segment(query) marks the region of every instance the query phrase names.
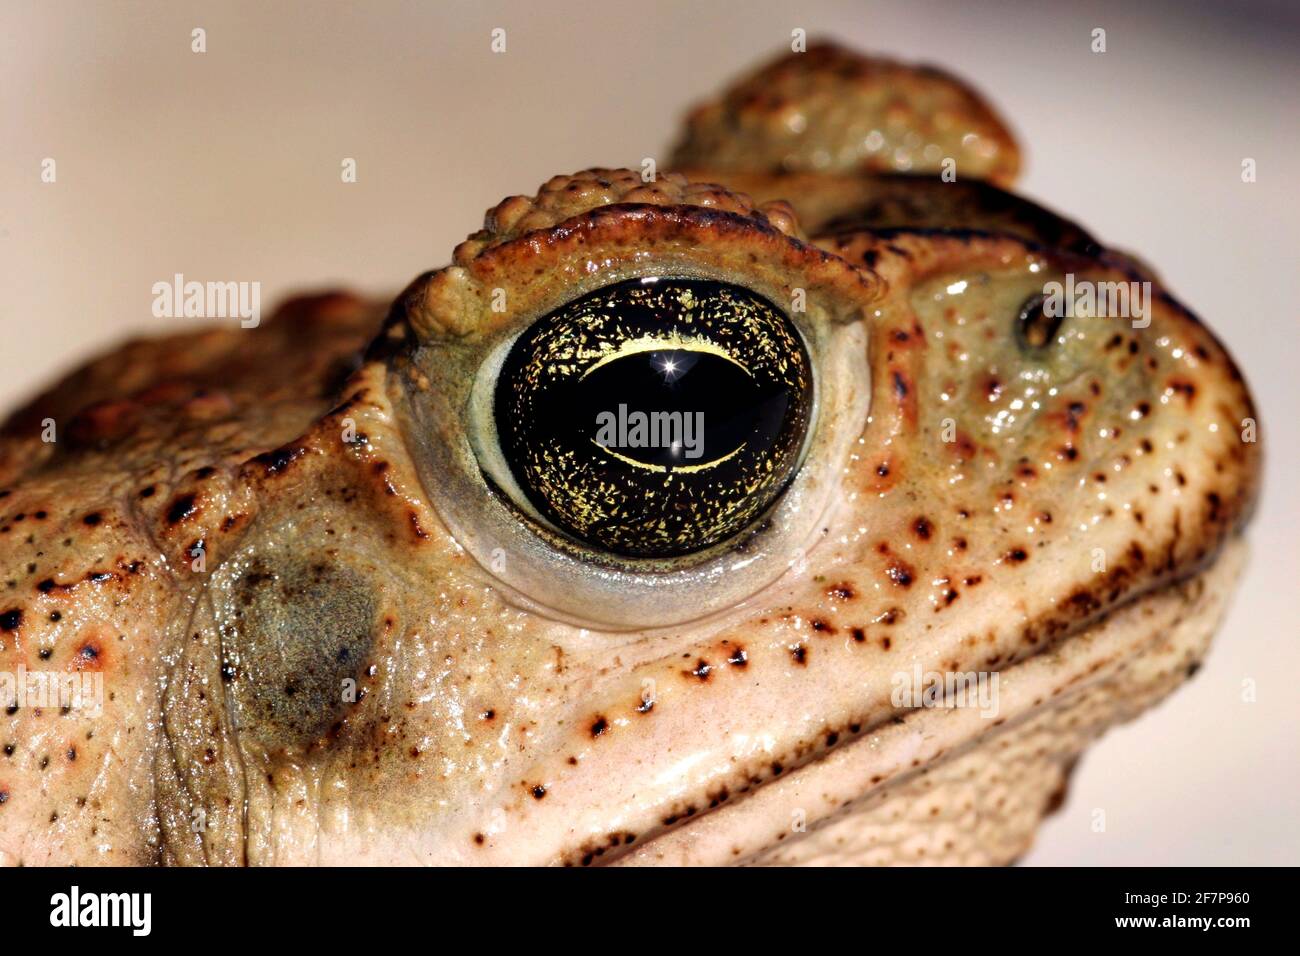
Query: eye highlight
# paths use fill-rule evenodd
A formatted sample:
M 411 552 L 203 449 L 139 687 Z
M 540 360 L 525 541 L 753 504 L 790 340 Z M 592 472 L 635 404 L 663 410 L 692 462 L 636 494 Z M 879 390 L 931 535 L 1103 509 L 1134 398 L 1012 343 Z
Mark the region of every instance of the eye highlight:
M 532 508 L 549 523 L 577 541 L 633 559 L 676 557 L 706 549 L 742 531 L 770 505 L 796 471 L 814 405 L 812 371 L 808 352 L 791 320 L 768 300 L 740 286 L 692 277 L 627 280 L 587 294 L 538 320 L 514 341 L 499 370 L 492 404 L 501 454 Z

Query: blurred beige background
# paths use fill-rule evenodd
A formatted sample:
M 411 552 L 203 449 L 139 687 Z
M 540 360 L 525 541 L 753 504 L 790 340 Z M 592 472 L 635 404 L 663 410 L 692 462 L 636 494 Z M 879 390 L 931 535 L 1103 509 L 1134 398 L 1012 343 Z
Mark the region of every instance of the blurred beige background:
M 1244 367 L 1261 401 L 1269 471 L 1249 575 L 1204 670 L 1167 704 L 1107 738 L 1083 760 L 1064 810 L 1046 826 L 1027 864 L 1300 863 L 1300 661 L 1297 382 L 1300 126 L 1300 6 L 1283 2 L 1233 5 L 1145 4 L 729 2 L 151 3 L 2 0 L 0 15 L 0 401 L 7 408 L 61 370 L 127 334 L 172 326 L 151 316 L 152 284 L 182 271 L 186 278 L 261 281 L 264 309 L 288 290 L 339 283 L 388 295 L 420 271 L 439 264 L 501 196 L 531 190 L 552 173 L 663 156 L 683 107 L 786 44 L 795 26 L 899 57 L 936 62 L 975 83 L 1011 119 L 1028 149 L 1024 190 L 1155 264 L 1178 295 L 1213 324 Z M 339 165 L 346 156 L 358 161 L 358 183 L 342 184 Z M 1108 52 L 1088 51 L 1093 27 L 1107 29 Z M 507 30 L 507 53 L 489 51 L 492 28 Z M 1257 160 L 1258 182 L 1240 182 L 1242 158 Z M 191 53 L 191 30 L 206 29 L 207 53 Z M 57 160 L 57 183 L 41 183 L 41 161 Z M 1092 809 L 1106 810 L 1107 832 L 1091 832 Z M 1256 682 L 1257 701 L 1242 702 L 1243 680 Z

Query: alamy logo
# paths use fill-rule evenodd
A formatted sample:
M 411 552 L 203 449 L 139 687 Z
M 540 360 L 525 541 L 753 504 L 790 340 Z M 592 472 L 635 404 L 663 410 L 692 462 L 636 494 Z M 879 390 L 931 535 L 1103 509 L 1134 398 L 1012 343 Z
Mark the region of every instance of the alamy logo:
M 1111 282 L 1076 281 L 1073 273 L 1066 273 L 1065 282 L 1051 281 L 1043 286 L 1043 312 L 1051 318 L 1071 318 L 1075 316 L 1132 319 L 1132 328 L 1145 328 L 1150 325 L 1151 282 L 1147 281 Z
M 999 712 L 999 674 L 995 672 L 948 672 L 924 671 L 918 661 L 912 671 L 897 671 L 893 676 L 891 701 L 894 707 L 900 709 L 935 708 L 979 708 L 982 717 L 993 717 Z
M 50 924 L 55 927 L 131 927 L 134 936 L 148 936 L 151 931 L 151 893 L 81 893 L 77 885 L 73 885 L 68 893 L 56 893 L 51 898 Z
M 699 459 L 703 453 L 704 437 L 704 412 L 656 412 L 628 411 L 627 404 L 619 404 L 617 412 L 603 411 L 596 415 L 597 433 L 595 443 L 606 448 L 654 448 L 669 449 L 683 454 L 688 459 Z
M 260 322 L 260 282 L 237 281 L 217 282 L 186 281 L 182 273 L 176 273 L 170 283 L 163 281 L 154 283 L 151 289 L 153 295 L 152 314 L 157 318 L 239 318 L 242 328 L 255 328 Z
M 14 672 L 0 671 L 0 708 L 51 708 L 75 710 L 88 717 L 96 718 L 102 715 L 104 699 L 103 674 L 97 671 L 75 672 L 45 671 L 29 671 L 21 663 Z

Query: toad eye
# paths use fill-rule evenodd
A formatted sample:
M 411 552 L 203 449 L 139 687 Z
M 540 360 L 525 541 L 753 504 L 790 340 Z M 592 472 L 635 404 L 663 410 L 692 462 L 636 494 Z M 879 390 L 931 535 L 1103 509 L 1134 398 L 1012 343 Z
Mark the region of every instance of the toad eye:
M 799 332 L 788 317 L 768 300 L 738 285 L 696 278 L 645 278 L 619 282 L 583 296 L 542 317 L 516 338 L 500 365 L 491 402 L 500 455 L 532 512 L 571 538 L 619 556 L 666 559 L 702 551 L 743 531 L 773 502 L 797 470 L 814 406 L 811 362 Z

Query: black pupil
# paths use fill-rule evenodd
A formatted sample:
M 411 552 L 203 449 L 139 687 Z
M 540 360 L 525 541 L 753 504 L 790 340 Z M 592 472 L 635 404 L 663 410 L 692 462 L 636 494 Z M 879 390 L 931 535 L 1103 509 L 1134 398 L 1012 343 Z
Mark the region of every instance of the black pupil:
M 568 390 L 572 422 L 576 430 L 587 432 L 591 441 L 641 463 L 669 468 L 712 463 L 740 449 L 747 442 L 769 443 L 779 434 L 789 402 L 788 392 L 783 388 L 759 385 L 738 365 L 712 353 L 674 349 L 644 352 L 624 357 L 598 368 Z M 584 409 L 600 409 L 602 413 L 594 417 L 582 413 Z
M 767 300 L 744 288 L 711 280 L 661 278 L 628 281 L 593 292 L 543 317 L 518 338 L 502 366 L 495 392 L 495 417 L 502 452 L 527 499 L 547 520 L 572 537 L 622 556 L 671 557 L 705 549 L 742 531 L 780 492 L 793 473 L 808 423 L 812 394 L 810 362 L 790 319 Z

